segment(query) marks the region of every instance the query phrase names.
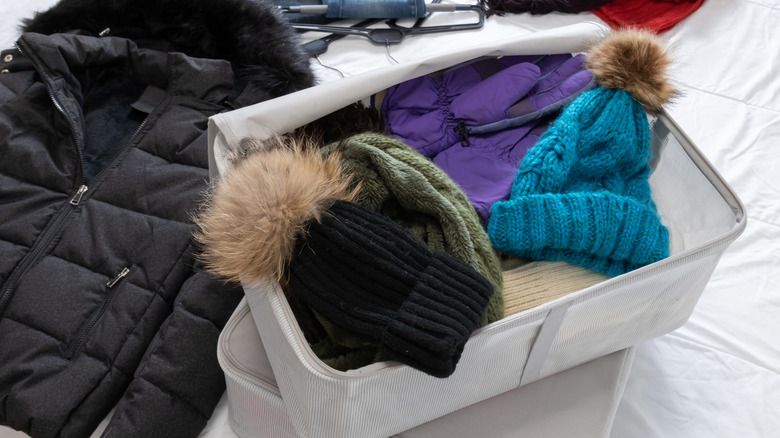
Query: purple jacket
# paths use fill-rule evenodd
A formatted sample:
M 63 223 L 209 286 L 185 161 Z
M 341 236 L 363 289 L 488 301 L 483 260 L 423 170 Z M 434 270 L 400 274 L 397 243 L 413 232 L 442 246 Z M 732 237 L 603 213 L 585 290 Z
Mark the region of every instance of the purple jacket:
M 381 109 L 389 135 L 404 142 L 432 160 L 450 176 L 468 196 L 483 220 L 487 222 L 492 204 L 508 197 L 514 177 L 527 150 L 533 145 L 562 107 L 582 92 L 595 86 L 591 72 L 583 69 L 584 55 L 564 55 L 514 56 L 485 59 L 450 70 L 439 76 L 422 76 L 391 87 L 383 101 Z

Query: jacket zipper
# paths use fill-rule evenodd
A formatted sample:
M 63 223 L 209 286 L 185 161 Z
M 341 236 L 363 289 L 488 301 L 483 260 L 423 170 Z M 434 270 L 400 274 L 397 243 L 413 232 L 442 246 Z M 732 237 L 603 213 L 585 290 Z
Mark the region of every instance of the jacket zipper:
M 28 57 L 36 70 L 44 79 L 44 83 L 50 99 L 56 108 L 64 117 L 70 129 L 72 139 L 75 145 L 79 159 L 78 176 L 77 180 L 83 180 L 82 171 L 84 167 L 84 162 L 82 150 L 82 145 L 78 136 L 76 136 L 76 124 L 66 111 L 55 95 L 49 84 L 52 82 L 46 70 L 42 68 L 37 58 L 28 54 L 26 48 L 21 47 L 26 45 L 22 40 L 18 40 L 15 45 L 21 54 Z M 105 172 L 122 153 L 146 125 L 152 114 L 156 113 L 158 109 L 162 104 L 161 102 L 148 114 L 119 151 L 115 153 L 104 167 L 89 181 L 84 182 L 88 185 L 98 180 Z M 87 189 L 86 185 L 82 185 L 79 189 L 76 206 L 81 197 Z M 100 36 L 104 36 L 103 33 L 111 30 L 108 28 L 101 32 Z
M 88 322 L 82 328 L 73 343 L 65 354 L 66 359 L 70 359 L 76 355 L 81 349 L 88 337 L 94 327 L 101 318 L 108 308 L 119 288 L 118 284 L 126 277 L 130 269 L 126 267 L 112 279 L 106 283 L 108 294 L 104 299 L 101 305 L 96 312 L 94 312 Z
M 7 280 L 6 285 L 0 292 L 0 317 L 1 319 L 15 292 L 17 286 L 24 274 L 37 263 L 58 233 L 71 211 L 77 206 L 88 189 L 87 184 L 81 184 L 65 206 L 57 215 L 55 219 L 34 245 L 30 253 L 25 256 Z M 40 63 L 36 57 L 30 55 L 23 41 L 19 40 L 16 44 L 16 48 L 31 61 L 32 65 L 44 80 L 47 92 L 53 104 L 65 119 L 70 129 L 71 138 L 75 145 L 79 159 L 77 179 L 81 181 L 84 164 L 81 143 L 76 133 L 76 124 L 67 113 L 55 95 L 50 85 L 51 81 L 46 70 L 42 68 Z M 139 132 L 143 129 L 150 117 L 151 113 L 143 121 L 125 144 L 111 159 L 108 165 L 99 171 L 92 181 L 98 180 L 106 170 L 134 139 Z M 156 107 L 152 112 L 156 112 Z
M 64 117 L 70 129 L 71 138 L 76 146 L 76 150 L 79 158 L 78 176 L 78 180 L 82 180 L 81 172 L 84 166 L 84 162 L 83 157 L 81 143 L 77 135 L 76 124 L 66 112 L 64 108 L 55 95 L 50 85 L 51 79 L 47 71 L 41 67 L 39 60 L 35 56 L 31 56 L 27 50 L 26 45 L 22 40 L 18 40 L 15 44 L 20 53 L 28 58 L 31 62 L 36 71 L 40 74 L 44 81 L 48 95 L 55 107 Z
M 88 187 L 82 184 L 70 198 L 68 203 L 58 212 L 55 218 L 38 239 L 28 254 L 22 260 L 8 279 L 5 286 L 0 293 L 0 318 L 3 315 L 21 279 L 28 270 L 36 264 L 57 234 L 72 210 L 77 206 Z M 49 85 L 50 81 L 45 70 L 41 68 L 37 58 L 27 55 L 36 70 L 43 77 L 47 92 L 56 109 L 63 115 L 70 129 L 71 139 L 76 146 L 79 158 L 78 179 L 81 180 L 81 170 L 83 166 L 83 160 L 79 140 L 75 133 L 75 124 L 65 111 Z M 24 43 L 20 40 L 15 44 L 20 53 L 25 54 Z
M 82 185 L 76 193 L 71 197 L 69 202 L 61 209 L 52 223 L 47 228 L 29 253 L 22 260 L 19 265 L 8 279 L 6 285 L 0 294 L 0 318 L 3 315 L 22 276 L 35 264 L 57 234 L 60 228 L 73 208 L 78 205 L 82 195 L 87 190 L 87 186 Z
M 76 124 L 66 111 L 55 95 L 50 85 L 51 79 L 47 71 L 41 67 L 41 65 L 37 58 L 28 54 L 27 49 L 22 46 L 27 45 L 21 39 L 14 44 L 21 54 L 28 57 L 36 70 L 44 80 L 47 92 L 52 102 L 56 108 L 64 117 L 70 129 L 72 140 L 76 146 L 76 150 L 79 158 L 78 180 L 84 180 L 81 173 L 84 166 L 84 162 L 82 150 L 82 145 L 78 136 L 76 136 Z M 139 133 L 146 125 L 152 114 L 156 113 L 158 109 L 162 104 L 161 102 L 148 114 L 119 151 L 112 156 L 107 165 L 102 168 L 90 181 L 85 181 L 86 184 L 99 180 L 106 169 L 111 167 L 116 158 L 131 144 Z M 103 36 L 109 32 L 111 28 L 106 28 L 99 35 Z

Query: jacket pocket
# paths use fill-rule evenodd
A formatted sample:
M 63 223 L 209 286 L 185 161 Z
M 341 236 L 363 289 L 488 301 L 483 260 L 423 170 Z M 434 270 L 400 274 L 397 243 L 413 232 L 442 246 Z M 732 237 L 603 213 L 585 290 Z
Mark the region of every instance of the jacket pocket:
M 90 316 L 86 323 L 82 326 L 77 335 L 65 354 L 66 359 L 71 359 L 80 353 L 90 334 L 110 305 L 114 297 L 122 288 L 126 282 L 125 280 L 130 271 L 129 267 L 125 267 L 113 278 L 106 283 L 106 294 L 102 303 Z

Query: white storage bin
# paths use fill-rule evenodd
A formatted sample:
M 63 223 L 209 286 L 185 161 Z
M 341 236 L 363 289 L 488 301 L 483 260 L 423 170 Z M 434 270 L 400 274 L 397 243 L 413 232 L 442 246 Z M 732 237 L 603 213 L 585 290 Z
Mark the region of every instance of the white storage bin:
M 404 431 L 487 399 L 674 330 L 688 319 L 723 251 L 745 229 L 746 219 L 742 203 L 674 122 L 662 113 L 653 123 L 654 171 L 650 178 L 653 199 L 670 234 L 671 257 L 477 329 L 467 343 L 454 375 L 441 380 L 399 363 L 383 362 L 342 373 L 325 365 L 310 350 L 278 283 L 244 284 L 247 300 L 264 344 L 290 422 L 298 435 L 305 437 L 382 438 Z M 211 169 L 214 177 L 226 169 L 223 154 L 247 136 L 264 137 L 274 133 L 284 133 L 399 82 L 484 56 L 579 52 L 583 39 L 593 39 L 604 30 L 596 24 L 584 24 L 471 46 L 325 84 L 212 118 L 209 127 Z

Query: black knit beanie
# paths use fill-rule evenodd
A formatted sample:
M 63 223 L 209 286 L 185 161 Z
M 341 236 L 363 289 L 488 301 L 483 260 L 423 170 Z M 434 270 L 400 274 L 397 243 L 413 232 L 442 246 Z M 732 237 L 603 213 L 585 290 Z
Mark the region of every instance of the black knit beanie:
M 443 252 L 431 252 L 409 232 L 388 218 L 349 201 L 336 201 L 319 222 L 315 221 L 309 225 L 307 238 L 299 239 L 288 267 L 288 278 L 290 289 L 313 309 L 336 326 L 378 342 L 381 350 L 387 357 L 407 364 L 436 377 L 446 377 L 452 374 L 468 338 L 477 325 L 493 292 L 491 284 L 473 268 Z

